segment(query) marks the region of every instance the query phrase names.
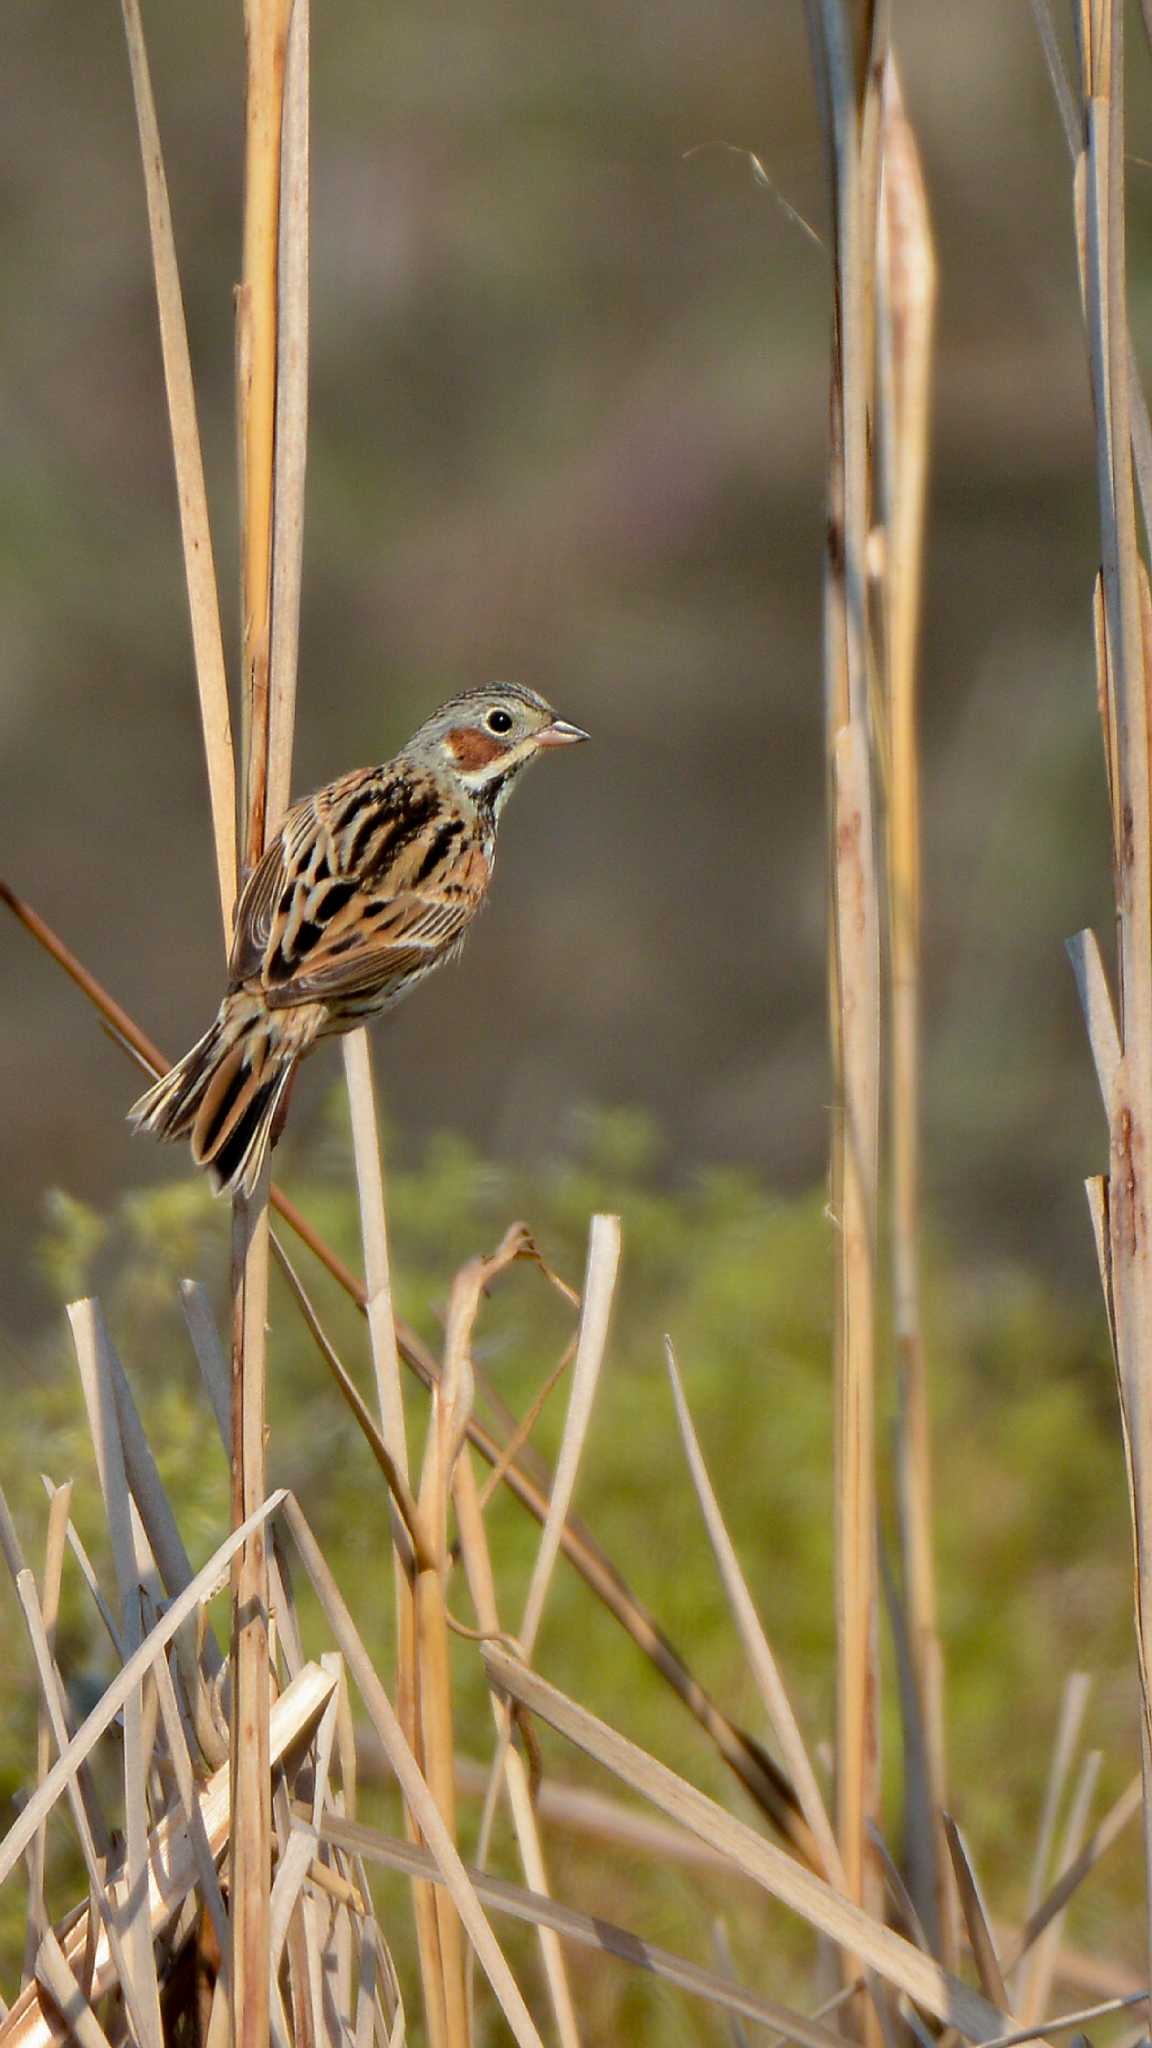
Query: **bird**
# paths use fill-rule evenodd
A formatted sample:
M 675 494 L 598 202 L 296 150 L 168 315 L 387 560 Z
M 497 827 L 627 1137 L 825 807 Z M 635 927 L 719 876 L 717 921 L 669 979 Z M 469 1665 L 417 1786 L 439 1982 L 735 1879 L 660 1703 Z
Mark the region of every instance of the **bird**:
M 542 696 L 518 684 L 499 682 L 458 695 L 435 712 L 390 762 L 350 772 L 293 805 L 243 886 L 237 905 L 225 996 L 209 1029 L 129 1110 L 129 1123 L 166 1141 L 189 1139 L 193 1161 L 209 1169 L 216 1191 L 251 1197 L 282 1125 L 296 1064 L 322 1039 L 347 1032 L 393 1007 L 433 970 L 455 957 L 490 888 L 498 823 L 511 790 L 529 763 L 545 751 L 586 741 L 589 734 L 556 714 Z

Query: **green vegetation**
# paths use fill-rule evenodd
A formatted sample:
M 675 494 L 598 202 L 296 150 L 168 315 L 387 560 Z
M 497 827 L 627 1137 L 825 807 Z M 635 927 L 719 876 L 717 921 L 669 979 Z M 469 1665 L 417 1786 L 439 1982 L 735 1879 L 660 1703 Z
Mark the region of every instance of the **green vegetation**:
M 710 1172 L 669 1187 L 657 1137 L 640 1118 L 621 1114 L 587 1118 L 579 1151 L 543 1170 L 494 1169 L 447 1137 L 393 1171 L 389 1190 L 398 1306 L 435 1349 L 451 1273 L 522 1215 L 552 1266 L 578 1284 L 586 1219 L 594 1204 L 624 1216 L 625 1259 L 618 1311 L 577 1498 L 578 1511 L 720 1701 L 755 1734 L 765 1733 L 683 1465 L 661 1352 L 670 1332 L 731 1531 L 810 1739 L 831 1734 L 833 1661 L 832 1528 L 831 1227 L 821 1195 L 783 1202 L 742 1174 Z M 1122 1760 L 1135 1755 L 1128 1520 L 1112 1378 L 1101 1323 L 1014 1271 L 968 1276 L 936 1248 L 928 1285 L 953 1807 L 966 1831 L 996 1914 L 1019 1920 L 1062 1685 L 1071 1668 L 1097 1674 L 1087 1738 L 1107 1751 L 1102 1800 L 1122 1789 Z M 209 1282 L 222 1310 L 227 1282 L 228 1214 L 199 1179 L 125 1198 L 107 1218 L 56 1196 L 43 1249 L 44 1268 L 61 1301 L 98 1287 L 195 1563 L 227 1523 L 227 1477 L 175 1296 L 173 1276 L 189 1272 Z M 296 1489 L 372 1649 L 387 1670 L 391 1578 L 382 1483 L 279 1277 L 273 1275 L 270 1479 Z M 677 1769 L 742 1809 L 735 1789 L 688 1716 L 569 1568 L 559 1567 L 536 1666 Z M 38 1473 L 77 1480 L 74 1517 L 104 1564 L 88 1434 L 69 1348 L 61 1332 L 30 1369 L 20 1396 L 22 1464 L 11 1498 L 30 1559 L 38 1559 L 44 1516 Z M 699 1954 L 700 1878 L 549 1830 L 557 1890 L 671 1946 Z M 572 1330 L 569 1311 L 535 1270 L 521 1264 L 499 1283 L 479 1322 L 476 1360 L 506 1403 L 522 1414 L 555 1365 Z M 287 1181 L 330 1242 L 357 1266 L 357 1210 L 337 1103 L 322 1145 Z M 1108 1955 L 1137 1955 L 1138 1843 L 1133 1829 L 1074 1908 Z M 727 1912 L 745 1981 L 780 1989 L 764 1958 L 804 1949 L 784 1915 L 709 1879 L 707 1910 Z M 496 1494 L 488 1515 L 505 1627 L 515 1630 L 536 1528 L 509 1496 Z M 583 1963 L 576 1973 L 603 2022 L 644 2040 L 644 2012 L 664 2015 L 652 2038 L 666 2039 L 671 1995 Z M 363 1323 L 303 1252 L 297 1262 L 333 1342 L 367 1394 L 372 1384 Z M 30 1664 L 20 1661 L 27 1684 L 10 1688 L 0 1767 L 6 1797 L 27 1780 L 35 1706 Z M 473 1644 L 455 1643 L 460 1749 L 484 1757 L 492 1731 Z M 102 1682 L 110 1667 L 66 1571 L 63 1664 Z M 544 1731 L 545 1776 L 610 1786 Z M 22 1948 L 24 1899 L 14 1884 L 4 1898 L 4 1982 Z M 565 1395 L 562 1383 L 546 1405 L 534 1438 L 545 1453 L 556 1445 Z M 897 1748 L 895 1681 L 886 1685 L 890 1759 Z M 460 1619 L 472 1620 L 463 1581 L 454 1575 L 449 1597 Z M 59 1869 L 53 1904 L 63 1908 L 76 1872 Z M 417 1428 L 426 1398 L 412 1382 L 409 1411 Z M 400 1884 L 381 1894 L 408 1915 Z M 472 1839 L 476 1808 L 465 1806 L 465 1843 Z

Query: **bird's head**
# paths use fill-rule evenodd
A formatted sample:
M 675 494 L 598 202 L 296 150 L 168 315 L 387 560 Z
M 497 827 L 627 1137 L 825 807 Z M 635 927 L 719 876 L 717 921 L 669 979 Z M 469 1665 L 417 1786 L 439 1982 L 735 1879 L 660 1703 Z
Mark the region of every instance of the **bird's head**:
M 518 772 L 542 751 L 583 742 L 589 734 L 558 716 L 543 698 L 520 684 L 496 683 L 458 697 L 441 708 L 423 725 L 405 750 L 411 758 L 428 761 L 463 785 L 474 800 L 499 811 Z

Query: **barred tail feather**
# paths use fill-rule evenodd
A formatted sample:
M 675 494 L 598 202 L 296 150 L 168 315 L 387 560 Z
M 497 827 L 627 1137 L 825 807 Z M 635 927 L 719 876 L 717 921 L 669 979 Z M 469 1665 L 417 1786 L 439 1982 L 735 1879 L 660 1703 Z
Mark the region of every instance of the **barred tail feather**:
M 189 1136 L 196 1113 L 211 1077 L 222 1040 L 226 1009 L 225 1005 L 211 1027 L 181 1059 L 134 1103 L 128 1113 L 128 1119 L 134 1130 L 150 1132 L 162 1140 L 173 1141 Z
M 142 1096 L 129 1113 L 131 1123 L 167 1141 L 190 1137 L 193 1161 L 210 1169 L 217 1192 L 252 1194 L 268 1152 L 278 1114 L 284 1101 L 297 1060 L 314 1041 L 324 1014 L 320 1005 L 303 1005 L 270 1013 L 259 998 L 240 992 L 227 997 L 213 1025 L 174 1068 Z
M 266 1031 L 230 1048 L 217 1067 L 193 1126 L 191 1150 L 195 1162 L 209 1167 L 216 1190 L 252 1195 L 268 1153 L 277 1114 L 295 1068 L 296 1051 L 276 1043 L 271 1033 Z

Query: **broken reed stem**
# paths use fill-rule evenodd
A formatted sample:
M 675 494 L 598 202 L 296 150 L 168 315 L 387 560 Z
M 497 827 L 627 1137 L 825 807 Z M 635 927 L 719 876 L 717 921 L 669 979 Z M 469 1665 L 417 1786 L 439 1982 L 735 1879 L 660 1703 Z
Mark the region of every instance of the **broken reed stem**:
M 291 0 L 244 0 L 247 71 L 243 276 L 237 296 L 238 415 L 241 453 L 242 671 L 245 747 L 243 843 L 245 867 L 251 871 L 263 853 L 269 827 L 270 682 L 277 394 L 280 207 L 285 73 Z M 233 1951 L 232 2037 L 237 2048 L 264 2048 L 269 2038 L 271 1838 L 269 1735 L 268 1563 L 263 1531 L 256 1531 L 239 1556 L 233 1582 L 232 1766 L 234 1815 L 231 1868 Z M 252 1199 L 234 1202 L 232 1402 L 233 1526 L 264 1496 L 269 1242 L 268 1197 L 270 1174 L 266 1165 Z M 278 679 L 281 801 L 286 788 L 295 677 L 295 651 L 285 640 Z M 302 418 L 295 417 L 302 489 Z M 294 231 L 305 236 L 307 224 L 297 209 Z

